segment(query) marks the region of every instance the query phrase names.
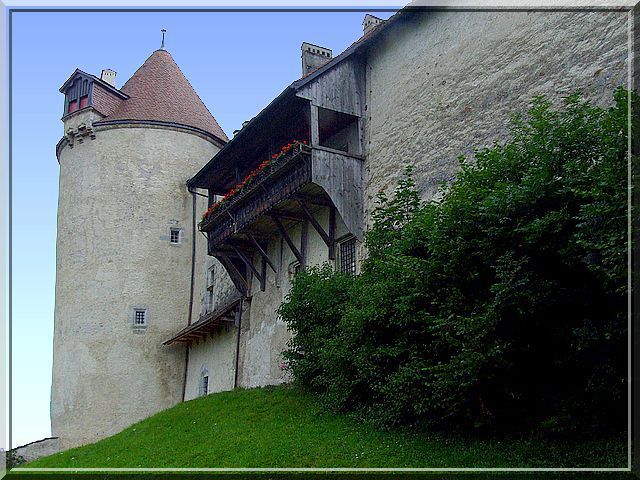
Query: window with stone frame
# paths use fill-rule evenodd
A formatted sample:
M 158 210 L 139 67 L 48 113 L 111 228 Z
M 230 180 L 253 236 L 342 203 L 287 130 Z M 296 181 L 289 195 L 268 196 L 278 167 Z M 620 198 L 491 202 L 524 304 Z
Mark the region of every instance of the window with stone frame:
M 181 240 L 181 229 L 177 228 L 170 228 L 170 243 L 173 244 L 180 244 Z
M 146 332 L 148 325 L 148 309 L 144 306 L 134 306 L 129 308 L 129 323 L 133 333 L 142 334 Z
M 146 326 L 147 322 L 146 313 L 146 309 L 136 308 L 134 310 L 133 323 L 134 327 L 142 327 Z

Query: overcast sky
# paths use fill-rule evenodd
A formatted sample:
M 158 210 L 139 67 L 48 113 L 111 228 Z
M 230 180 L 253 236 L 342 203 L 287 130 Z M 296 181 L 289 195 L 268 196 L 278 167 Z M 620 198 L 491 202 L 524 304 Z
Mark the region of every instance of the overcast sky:
M 117 70 L 117 86 L 121 86 L 160 44 L 160 28 L 167 28 L 166 48 L 229 137 L 244 121 L 253 117 L 301 73 L 300 45 L 304 41 L 331 48 L 336 56 L 361 35 L 364 12 L 82 12 L 14 12 L 12 25 L 13 177 L 13 386 L 13 447 L 50 436 L 49 420 L 55 275 L 55 247 L 59 169 L 54 148 L 63 133 L 62 123 L 63 97 L 57 90 L 76 68 L 98 75 L 104 67 Z M 392 12 L 370 12 L 386 20 Z

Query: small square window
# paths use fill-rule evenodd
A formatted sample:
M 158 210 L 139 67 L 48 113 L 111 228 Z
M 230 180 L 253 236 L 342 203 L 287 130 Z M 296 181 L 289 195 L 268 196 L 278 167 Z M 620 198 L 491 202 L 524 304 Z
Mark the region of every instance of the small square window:
M 144 309 L 134 309 L 134 315 L 133 322 L 134 326 L 146 326 L 146 310 Z
M 180 229 L 176 228 L 171 228 L 170 231 L 170 243 L 175 244 L 179 244 L 180 242 Z

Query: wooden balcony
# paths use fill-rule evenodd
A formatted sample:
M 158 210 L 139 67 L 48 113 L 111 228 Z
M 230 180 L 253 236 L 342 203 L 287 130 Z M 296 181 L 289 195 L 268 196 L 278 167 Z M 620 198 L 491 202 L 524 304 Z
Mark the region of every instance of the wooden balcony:
M 209 243 L 209 254 L 213 255 L 216 248 L 236 233 L 241 231 L 266 214 L 281 202 L 302 189 L 311 182 L 311 148 L 300 144 L 296 149 L 278 161 L 267 174 L 263 174 L 246 190 L 229 199 L 221 209 L 206 219 L 201 226 L 201 230 L 208 233 Z
M 304 248 L 295 245 L 287 233 L 288 225 L 299 222 L 308 222 L 320 235 L 329 248 L 329 258 L 334 258 L 335 228 L 336 214 L 340 215 L 348 230 L 358 238 L 362 239 L 363 223 L 362 195 L 363 191 L 363 161 L 361 157 L 325 147 L 311 147 L 301 145 L 280 159 L 268 172 L 258 177 L 252 185 L 229 199 L 202 223 L 200 229 L 208 236 L 208 252 L 220 260 L 229 273 L 241 294 L 247 295 L 250 274 L 257 277 L 263 290 L 267 267 L 276 271 L 275 263 L 266 254 L 268 241 L 281 235 L 301 264 L 305 265 Z M 327 232 L 317 221 L 313 213 L 321 208 L 329 208 L 329 226 Z M 255 268 L 251 257 L 257 253 L 262 257 L 262 268 Z

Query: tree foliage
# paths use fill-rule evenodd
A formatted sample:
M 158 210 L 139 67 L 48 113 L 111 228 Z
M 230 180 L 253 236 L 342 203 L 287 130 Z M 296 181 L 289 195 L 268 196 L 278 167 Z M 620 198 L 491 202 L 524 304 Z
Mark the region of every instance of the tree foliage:
M 506 431 L 523 428 L 555 433 L 602 431 L 609 428 L 622 429 L 626 420 L 627 312 L 627 129 L 628 95 L 619 88 L 612 108 L 595 107 L 577 94 L 567 97 L 559 110 L 543 97 L 536 97 L 527 115 L 513 117 L 510 142 L 478 150 L 471 160 L 461 157 L 457 181 L 443 189 L 440 201 L 421 203 L 409 168 L 392 199 L 381 193 L 365 243 L 368 254 L 359 276 L 343 275 L 327 265 L 299 273 L 279 313 L 295 334 L 285 355 L 295 380 L 318 394 L 331 410 L 358 411 L 386 425 L 415 424 Z

